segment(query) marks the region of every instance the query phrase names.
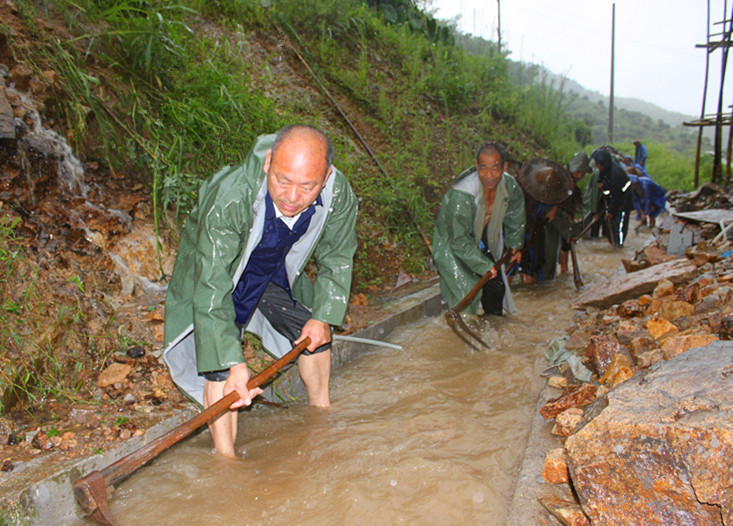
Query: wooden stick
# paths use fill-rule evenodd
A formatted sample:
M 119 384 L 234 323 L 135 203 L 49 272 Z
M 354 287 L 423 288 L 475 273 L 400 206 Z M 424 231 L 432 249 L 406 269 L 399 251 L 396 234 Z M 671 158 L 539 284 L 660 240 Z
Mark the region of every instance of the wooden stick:
M 293 44 L 289 46 L 311 75 L 329 100 L 334 106 L 352 131 L 362 144 L 369 155 L 375 163 L 378 168 L 391 184 L 392 180 L 363 137 L 355 127 L 336 100 L 332 96 L 318 76 L 314 72 Z M 406 204 L 405 209 L 416 227 L 428 251 L 429 255 L 432 255 L 432 244 L 412 212 Z M 290 28 L 294 33 L 295 31 L 291 26 Z

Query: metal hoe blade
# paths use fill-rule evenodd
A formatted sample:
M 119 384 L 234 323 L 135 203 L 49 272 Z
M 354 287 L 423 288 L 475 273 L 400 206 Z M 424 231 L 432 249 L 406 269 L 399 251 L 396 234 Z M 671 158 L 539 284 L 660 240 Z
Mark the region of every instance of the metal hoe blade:
M 449 325 L 459 338 L 472 347 L 477 350 L 482 350 L 478 347 L 476 347 L 475 342 L 467 338 L 462 331 L 464 331 L 484 347 L 488 349 L 490 348 L 488 344 L 465 324 L 460 314 L 453 309 L 449 309 L 445 314 L 446 319 Z
M 574 240 L 571 240 L 570 243 L 571 249 L 571 253 L 573 269 L 573 278 L 576 289 L 580 289 L 584 285 L 582 279 L 579 268 L 575 244 Z
M 76 499 L 85 513 L 98 523 L 108 526 L 116 526 L 117 523 L 111 515 L 107 506 L 107 500 L 112 488 L 108 487 L 103 475 L 100 471 L 93 471 L 86 476 L 75 483 L 73 489 Z

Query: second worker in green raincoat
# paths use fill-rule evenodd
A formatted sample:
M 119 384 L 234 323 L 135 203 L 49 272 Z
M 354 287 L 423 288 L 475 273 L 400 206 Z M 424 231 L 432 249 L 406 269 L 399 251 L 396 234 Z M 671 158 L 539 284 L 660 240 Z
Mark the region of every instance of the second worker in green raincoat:
M 444 196 L 435 226 L 433 241 L 433 258 L 438 268 L 442 296 L 450 309 L 461 301 L 485 273 L 491 270 L 506 248 L 513 252 L 508 267 L 520 260 L 525 231 L 525 213 L 523 192 L 514 178 L 506 172 L 508 165 L 504 149 L 496 143 L 486 143 L 479 148 L 476 155 L 475 166 L 463 172 L 454 182 Z M 484 286 L 484 294 L 477 297 L 467 309 L 467 313 L 476 314 L 480 300 L 487 314 L 501 314 L 503 309 L 512 314 L 515 310 L 504 269 L 499 269 L 501 284 Z M 499 305 L 489 305 L 491 298 L 487 298 L 495 288 L 504 288 L 503 297 L 499 299 Z
M 329 407 L 329 395 L 331 326 L 342 324 L 348 302 L 356 240 L 357 200 L 344 175 L 332 166 L 333 147 L 324 133 L 308 126 L 294 125 L 275 134 L 259 137 L 242 165 L 221 170 L 202 185 L 197 206 L 190 215 L 183 232 L 166 300 L 165 345 L 164 358 L 178 387 L 206 408 L 235 389 L 241 396 L 231 409 L 250 404 L 261 389 L 248 389 L 249 372 L 243 356 L 241 338 L 243 328 L 260 336 L 266 349 L 278 358 L 307 336 L 312 341 L 297 363 L 312 406 Z M 216 449 L 225 456 L 234 456 L 237 423 L 235 411 L 229 411 L 209 424 Z M 312 256 L 318 270 L 313 282 L 303 270 Z

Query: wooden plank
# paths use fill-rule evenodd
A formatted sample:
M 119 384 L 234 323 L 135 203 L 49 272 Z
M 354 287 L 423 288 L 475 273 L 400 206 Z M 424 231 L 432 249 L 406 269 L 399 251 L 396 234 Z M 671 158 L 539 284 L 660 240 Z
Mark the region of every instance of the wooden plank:
M 588 307 L 605 308 L 653 291 L 660 280 L 667 279 L 676 284 L 688 281 L 696 275 L 697 266 L 685 257 L 653 266 L 612 279 L 608 279 L 597 283 L 575 300 L 572 308 L 581 309 Z

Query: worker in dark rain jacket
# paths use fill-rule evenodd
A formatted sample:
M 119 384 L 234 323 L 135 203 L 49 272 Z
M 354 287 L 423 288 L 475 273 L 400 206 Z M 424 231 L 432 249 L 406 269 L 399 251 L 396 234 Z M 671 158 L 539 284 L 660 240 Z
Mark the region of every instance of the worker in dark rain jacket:
M 599 172 L 599 185 L 602 195 L 602 200 L 604 204 L 604 214 L 602 218 L 606 227 L 606 233 L 611 243 L 617 246 L 622 246 L 627 236 L 629 221 L 629 211 L 633 209 L 629 178 L 621 166 L 613 160 L 610 152 L 604 149 L 598 149 L 592 153 L 591 158 Z
M 355 231 L 357 201 L 344 175 L 332 166 L 333 148 L 325 134 L 308 126 L 295 125 L 281 130 L 278 134 L 259 137 L 242 165 L 221 170 L 205 182 L 200 189 L 198 203 L 186 221 L 166 299 L 165 344 L 164 358 L 178 387 L 206 408 L 236 389 L 241 398 L 231 406 L 232 410 L 248 404 L 261 390 L 247 388 L 250 373 L 243 357 L 241 337 L 243 329 L 259 335 L 267 351 L 279 358 L 307 336 L 312 340 L 297 362 L 311 405 L 329 407 L 331 325 L 341 325 L 348 303 L 352 273 L 352 262 L 357 243 Z M 233 458 L 237 426 L 237 411 L 231 410 L 209 424 L 216 451 Z M 312 255 L 319 270 L 313 282 L 303 270 Z

